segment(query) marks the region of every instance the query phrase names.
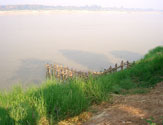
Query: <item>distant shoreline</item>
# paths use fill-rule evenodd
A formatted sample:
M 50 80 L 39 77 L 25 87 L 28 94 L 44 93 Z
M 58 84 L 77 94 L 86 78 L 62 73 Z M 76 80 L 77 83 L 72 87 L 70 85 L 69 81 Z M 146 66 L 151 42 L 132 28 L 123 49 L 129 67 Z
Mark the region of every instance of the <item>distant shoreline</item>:
M 113 7 L 102 7 L 97 5 L 87 6 L 55 6 L 37 5 L 33 4 L 29 5 L 28 4 L 26 5 L 0 5 L 0 14 L 13 13 L 43 13 L 62 12 L 66 13 L 75 12 L 84 12 L 95 13 L 99 12 L 99 13 L 103 12 L 108 13 L 163 13 L 163 10 L 157 10 L 149 8 L 148 9 L 136 8 L 127 8 L 119 7 L 121 8 Z
M 133 13 L 148 14 L 163 14 L 163 12 L 159 11 L 129 11 L 125 10 L 127 11 L 113 10 L 0 10 L 0 15 L 12 14 L 16 15 L 14 14 L 18 15 L 16 14 L 20 15 L 18 14 L 47 14 L 62 13 L 70 13 L 68 14 L 73 13 L 101 13 L 116 14 L 124 14 Z

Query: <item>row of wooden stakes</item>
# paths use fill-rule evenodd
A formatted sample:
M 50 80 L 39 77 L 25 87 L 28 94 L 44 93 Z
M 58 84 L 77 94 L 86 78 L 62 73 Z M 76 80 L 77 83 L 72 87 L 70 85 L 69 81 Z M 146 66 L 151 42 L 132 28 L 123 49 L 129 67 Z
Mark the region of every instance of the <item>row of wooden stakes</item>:
M 110 73 L 119 71 L 125 69 L 123 68 L 128 68 L 136 62 L 130 63 L 128 62 L 130 61 L 123 62 L 125 61 L 121 61 L 121 64 L 118 66 L 116 63 L 114 68 L 111 67 L 111 65 L 108 69 L 104 69 L 104 71 L 98 72 L 89 72 L 91 71 L 85 72 L 81 71 L 77 71 L 71 68 L 71 69 L 67 67 L 61 66 L 63 65 L 59 65 L 53 64 L 55 65 L 50 64 L 46 64 L 46 69 L 47 69 L 46 73 L 46 77 L 47 79 L 51 79 L 55 78 L 61 80 L 65 80 L 69 78 L 75 77 L 79 77 L 88 78 L 89 75 L 93 75 L 94 76 Z

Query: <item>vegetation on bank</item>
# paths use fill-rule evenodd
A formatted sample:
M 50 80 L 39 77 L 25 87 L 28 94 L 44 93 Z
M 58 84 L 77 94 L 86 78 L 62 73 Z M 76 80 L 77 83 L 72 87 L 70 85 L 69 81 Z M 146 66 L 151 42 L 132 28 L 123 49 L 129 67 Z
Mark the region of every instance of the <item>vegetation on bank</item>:
M 4 125 L 13 124 L 21 125 L 21 124 L 25 125 L 28 124 L 32 125 L 39 124 L 54 124 L 58 121 L 78 114 L 86 110 L 91 104 L 109 100 L 109 95 L 112 93 L 121 94 L 125 94 L 142 93 L 146 92 L 146 88 L 154 87 L 155 84 L 163 80 L 163 47 L 157 47 L 149 52 L 144 58 L 136 62 L 131 68 L 111 74 L 99 76 L 94 78 L 90 76 L 88 80 L 85 80 L 77 78 L 71 79 L 62 84 L 62 83 L 56 80 L 48 80 L 39 87 L 32 87 L 25 90 L 21 87 L 13 87 L 12 91 L 6 92 L 0 92 L 0 124 Z

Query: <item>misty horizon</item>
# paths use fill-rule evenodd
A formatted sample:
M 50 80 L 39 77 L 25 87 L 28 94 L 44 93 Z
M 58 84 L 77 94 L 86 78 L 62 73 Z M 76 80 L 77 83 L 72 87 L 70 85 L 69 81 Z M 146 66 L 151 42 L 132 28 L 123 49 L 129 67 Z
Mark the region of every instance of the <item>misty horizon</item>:
M 51 5 L 37 4 L 10 4 L 12 5 L 8 4 L 10 5 L 0 5 L 0 11 L 3 10 L 16 10 L 14 9 L 19 10 L 97 10 L 101 11 L 99 10 L 110 11 L 114 10 L 123 11 L 163 11 L 163 9 L 159 9 L 147 8 L 127 8 L 122 6 L 120 7 L 113 7 L 115 6 L 111 7 L 112 6 L 108 7 L 104 7 L 97 5 L 92 5 L 76 6 L 72 6 L 68 5 L 70 6 L 58 5 L 53 5 L 49 6 Z
M 45 0 L 47 1 L 41 0 L 37 1 L 33 0 L 11 0 L 6 0 L 4 1 L 0 1 L 0 5 L 12 5 L 33 4 L 53 6 L 90 6 L 95 5 L 103 7 L 109 7 L 122 8 L 120 7 L 127 8 L 135 8 L 146 9 L 150 8 L 153 9 L 162 10 L 163 8 L 163 1 L 161 0 L 131 0 L 112 0 L 102 0 L 104 1 L 98 0 L 84 0 L 86 1 L 80 0 L 61 0 L 63 1 L 57 0 Z

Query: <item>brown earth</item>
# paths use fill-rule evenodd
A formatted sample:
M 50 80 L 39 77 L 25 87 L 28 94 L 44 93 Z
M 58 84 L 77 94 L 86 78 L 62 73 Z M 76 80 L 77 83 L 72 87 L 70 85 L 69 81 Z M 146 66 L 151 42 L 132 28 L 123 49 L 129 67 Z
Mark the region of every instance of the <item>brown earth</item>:
M 90 112 L 85 112 L 80 115 L 70 119 L 63 121 L 60 122 L 59 125 L 82 125 L 80 124 L 87 125 L 146 125 L 150 124 L 147 121 L 154 123 L 150 125 L 163 125 L 163 82 L 157 84 L 157 86 L 148 93 L 146 94 L 126 95 L 113 95 L 112 101 L 111 102 L 113 103 L 103 102 L 103 103 L 99 105 L 95 105 L 90 108 Z

